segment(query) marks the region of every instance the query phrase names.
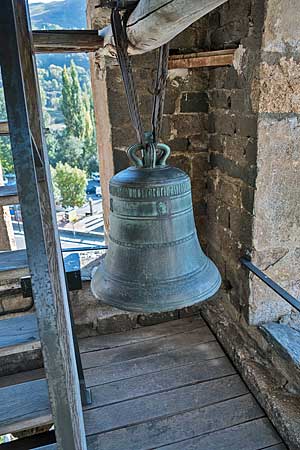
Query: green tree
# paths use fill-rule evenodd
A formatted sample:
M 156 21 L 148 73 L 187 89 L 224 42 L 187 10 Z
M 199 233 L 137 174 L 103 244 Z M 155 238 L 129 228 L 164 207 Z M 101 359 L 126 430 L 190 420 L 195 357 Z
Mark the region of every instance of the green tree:
M 86 194 L 85 190 L 86 188 L 87 178 L 86 173 L 82 170 L 75 167 L 72 167 L 68 164 L 58 163 L 55 169 L 53 169 L 53 177 L 54 191 L 57 190 L 60 194 L 60 201 L 63 207 L 69 207 L 82 206 L 85 202 L 86 198 Z
M 73 60 L 72 59 L 70 67 L 71 85 L 73 114 L 74 120 L 74 125 L 73 136 L 80 138 L 84 138 L 85 130 L 85 111 L 82 96 L 82 92 L 79 81 L 77 70 Z
M 65 65 L 62 74 L 62 95 L 61 108 L 64 118 L 66 129 L 69 134 L 72 134 L 74 125 L 73 114 L 72 96 L 71 81 L 68 70 Z
M 67 133 L 80 139 L 84 139 L 85 129 L 85 108 L 84 108 L 82 92 L 75 64 L 71 60 L 70 70 L 64 67 L 62 75 L 62 99 L 61 108 L 64 116 Z

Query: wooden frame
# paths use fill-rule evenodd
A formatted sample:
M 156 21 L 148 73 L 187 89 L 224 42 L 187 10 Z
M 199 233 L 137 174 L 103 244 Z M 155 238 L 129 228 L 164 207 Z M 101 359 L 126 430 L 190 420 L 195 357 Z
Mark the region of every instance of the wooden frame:
M 45 369 L 47 374 L 49 395 L 55 426 L 58 450 L 87 450 L 79 385 L 72 334 L 65 278 L 56 222 L 53 195 L 51 190 L 50 169 L 47 154 L 44 150 L 44 140 L 41 121 L 42 115 L 30 29 L 27 0 L 1 0 L 0 34 L 1 42 L 6 44 L 0 48 L 0 59 L 15 170 L 20 203 L 22 212 L 28 259 L 32 280 L 32 290 L 35 303 Z
M 32 32 L 33 38 L 34 49 L 36 53 L 50 53 L 95 52 L 103 47 L 103 39 L 99 34 L 97 30 L 59 30 L 47 31 L 41 30 Z M 169 61 L 169 69 L 186 68 L 209 67 L 232 65 L 235 49 L 227 49 L 222 50 L 170 56 Z M 0 135 L 5 133 L 5 123 L 0 123 Z

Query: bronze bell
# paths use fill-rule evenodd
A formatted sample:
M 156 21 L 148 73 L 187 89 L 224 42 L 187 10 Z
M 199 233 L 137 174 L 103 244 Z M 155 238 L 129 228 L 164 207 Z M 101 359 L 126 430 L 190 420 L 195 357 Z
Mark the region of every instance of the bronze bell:
M 157 312 L 168 311 L 189 306 L 207 299 L 216 293 L 221 283 L 221 278 L 218 270 L 214 264 L 203 252 L 198 241 L 193 215 L 190 177 L 180 169 L 165 165 L 171 149 L 163 144 L 151 145 L 150 151 L 144 153 L 144 158 L 139 158 L 137 152 L 143 151 L 140 145 L 133 145 L 128 151 L 129 159 L 136 165 L 120 172 L 110 180 L 110 224 L 109 247 L 103 264 L 98 267 L 92 279 L 92 290 L 94 295 L 103 302 L 124 310 L 140 312 Z

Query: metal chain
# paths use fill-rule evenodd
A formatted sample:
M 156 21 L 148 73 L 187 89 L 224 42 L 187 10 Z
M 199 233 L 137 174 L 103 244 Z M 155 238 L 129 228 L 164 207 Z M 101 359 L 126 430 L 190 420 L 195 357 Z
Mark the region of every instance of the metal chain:
M 112 9 L 111 18 L 112 29 L 119 63 L 125 88 L 130 116 L 137 135 L 138 140 L 147 153 L 150 142 L 146 142 L 145 132 L 142 123 L 133 76 L 130 56 L 128 54 L 128 42 L 126 30 L 126 13 L 123 20 L 118 6 Z M 162 127 L 163 111 L 167 78 L 168 74 L 168 66 L 169 44 L 166 44 L 159 48 L 159 53 L 157 65 L 157 70 L 153 96 L 153 100 L 152 117 L 151 121 L 152 125 L 152 131 L 151 142 L 157 144 Z

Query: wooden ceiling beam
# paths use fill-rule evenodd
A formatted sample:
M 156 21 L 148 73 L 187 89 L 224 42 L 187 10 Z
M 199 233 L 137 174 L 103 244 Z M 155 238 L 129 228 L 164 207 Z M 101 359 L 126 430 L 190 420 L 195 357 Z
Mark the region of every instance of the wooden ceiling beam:
M 170 56 L 168 65 L 169 69 L 187 68 L 213 67 L 232 65 L 233 64 L 235 49 L 228 49 L 222 50 L 196 53 Z
M 103 39 L 98 34 L 98 30 L 53 30 L 47 31 L 43 30 L 33 31 L 33 38 L 34 48 L 36 53 L 83 53 L 94 52 L 103 46 Z M 170 56 L 169 61 L 169 69 L 186 68 L 209 67 L 232 65 L 235 49 L 222 50 Z M 1 125 L 0 132 L 1 134 Z
M 39 31 L 32 31 L 34 47 L 36 53 L 75 53 L 94 52 L 103 46 L 103 38 L 100 37 L 97 30 L 37 30 Z

